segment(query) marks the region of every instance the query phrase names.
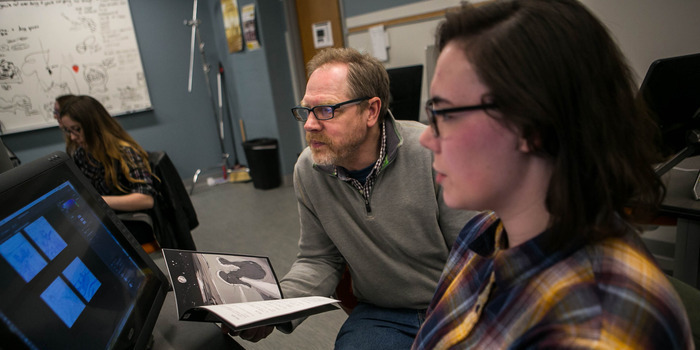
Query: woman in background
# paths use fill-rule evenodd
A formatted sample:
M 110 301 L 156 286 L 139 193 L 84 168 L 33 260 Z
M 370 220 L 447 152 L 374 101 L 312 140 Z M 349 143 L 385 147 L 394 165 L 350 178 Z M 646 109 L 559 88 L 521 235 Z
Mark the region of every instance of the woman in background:
M 469 210 L 486 210 L 467 223 L 454 244 L 426 318 L 413 345 L 414 349 L 472 348 L 477 349 L 534 348 L 687 349 L 693 346 L 688 318 L 679 297 L 642 242 L 637 224 L 657 210 L 665 191 L 651 165 L 659 161 L 653 139 L 659 130 L 635 97 L 636 87 L 625 59 L 603 25 L 577 0 L 496 1 L 477 6 L 465 5 L 455 13 L 448 13 L 437 34 L 438 58 L 426 107 L 430 126 L 421 136 L 421 143 L 434 152 L 434 166 L 447 206 Z
M 90 181 L 109 207 L 118 212 L 145 211 L 153 208 L 155 195 L 154 180 L 146 151 L 117 123 L 97 100 L 89 96 L 74 96 L 61 105 L 60 114 L 60 125 L 67 136 L 66 151 L 74 160 L 77 166 Z M 153 241 L 153 231 L 142 227 L 134 227 L 135 223 L 123 221 L 141 243 Z
M 60 109 L 61 111 L 61 106 L 66 104 L 69 99 L 70 99 L 76 96 L 72 94 L 66 94 L 56 97 L 55 100 L 53 110 L 53 116 L 56 120 L 60 129 L 63 130 L 63 126 L 61 120 Z M 66 145 L 70 142 L 70 136 L 64 133 Z

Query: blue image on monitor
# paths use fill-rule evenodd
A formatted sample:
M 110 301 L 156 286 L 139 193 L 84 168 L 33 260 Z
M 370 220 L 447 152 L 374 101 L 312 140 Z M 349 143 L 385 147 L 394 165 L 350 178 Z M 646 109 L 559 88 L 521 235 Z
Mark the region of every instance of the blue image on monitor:
M 41 295 L 41 297 L 60 319 L 70 328 L 80 315 L 85 308 L 85 304 L 78 297 L 60 277 L 57 277 Z
M 66 243 L 59 235 L 44 217 L 40 217 L 25 228 L 25 231 L 39 248 L 52 260 L 64 249 L 68 246 Z
M 11 237 L 0 245 L 0 253 L 5 259 L 26 282 L 31 281 L 47 264 L 43 257 L 39 253 L 21 233 L 16 233 Z
M 101 285 L 101 284 L 84 263 L 77 256 L 66 268 L 63 272 L 63 274 L 66 278 L 83 297 L 87 301 L 89 302 L 95 294 Z

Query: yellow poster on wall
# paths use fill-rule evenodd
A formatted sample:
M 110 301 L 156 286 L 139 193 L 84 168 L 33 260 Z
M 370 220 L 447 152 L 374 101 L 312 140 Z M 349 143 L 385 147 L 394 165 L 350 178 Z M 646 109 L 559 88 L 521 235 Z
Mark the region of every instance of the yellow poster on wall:
M 246 40 L 246 45 L 249 50 L 255 50 L 260 48 L 260 45 L 256 29 L 255 8 L 255 4 L 250 4 L 243 6 L 241 15 L 243 23 L 245 40 Z
M 243 45 L 240 22 L 238 9 L 237 0 L 221 0 L 222 11 L 224 27 L 229 49 L 229 53 L 237 52 L 243 50 Z

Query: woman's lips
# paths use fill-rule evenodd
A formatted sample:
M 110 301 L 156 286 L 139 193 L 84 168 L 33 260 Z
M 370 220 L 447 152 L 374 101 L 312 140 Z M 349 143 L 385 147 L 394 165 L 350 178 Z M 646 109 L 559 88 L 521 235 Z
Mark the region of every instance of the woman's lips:
M 436 183 L 441 184 L 445 177 L 446 177 L 443 173 L 437 172 L 436 173 Z

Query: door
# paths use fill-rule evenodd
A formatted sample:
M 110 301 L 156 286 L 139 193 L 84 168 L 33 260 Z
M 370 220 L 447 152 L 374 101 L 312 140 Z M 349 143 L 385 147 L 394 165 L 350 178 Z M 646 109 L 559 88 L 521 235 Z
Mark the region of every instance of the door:
M 297 21 L 299 28 L 299 32 L 303 56 L 304 66 L 319 51 L 327 47 L 344 47 L 344 41 L 343 28 L 341 20 L 340 4 L 338 0 L 296 0 Z

